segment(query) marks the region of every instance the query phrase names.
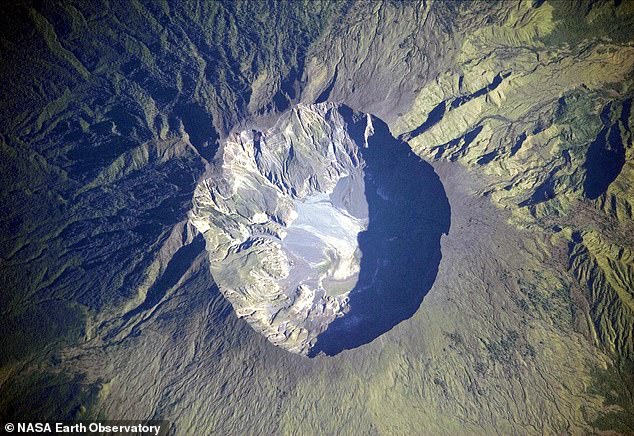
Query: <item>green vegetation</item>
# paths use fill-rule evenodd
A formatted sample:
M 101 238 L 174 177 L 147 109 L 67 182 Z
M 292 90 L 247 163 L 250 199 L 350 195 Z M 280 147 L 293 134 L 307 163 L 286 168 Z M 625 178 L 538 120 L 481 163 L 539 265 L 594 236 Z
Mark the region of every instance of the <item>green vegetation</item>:
M 564 44 L 572 45 L 594 38 L 605 39 L 619 43 L 625 43 L 631 40 L 634 30 L 634 4 L 630 1 L 613 1 L 597 2 L 590 0 L 586 0 L 579 2 L 568 2 L 555 0 L 547 2 L 554 7 L 553 18 L 556 22 L 555 30 L 543 39 L 545 44 L 553 46 Z
M 363 1 L 102 1 L 37 2 L 28 0 L 0 5 L 0 284 L 0 416 L 47 418 L 158 416 L 174 420 L 176 433 L 309 434 L 494 434 L 633 432 L 632 328 L 634 171 L 632 137 L 634 1 L 435 2 Z M 409 143 L 415 153 L 434 163 L 451 203 L 451 230 L 442 240 L 442 258 L 433 287 L 416 314 L 369 344 L 331 358 L 304 359 L 271 346 L 239 320 L 216 289 L 202 239 L 187 222 L 195 185 L 226 133 L 247 123 L 270 124 L 287 106 L 326 98 L 384 118 L 395 136 L 420 130 Z
M 616 364 L 612 365 L 605 369 L 597 368 L 592 368 L 593 378 L 593 383 L 589 389 L 589 393 L 605 397 L 604 404 L 610 408 L 609 412 L 602 413 L 596 419 L 595 424 L 598 429 L 603 430 L 611 430 L 620 432 L 624 434 L 634 434 L 634 392 L 631 390 L 634 385 L 634 363 L 630 360 L 617 358 Z
M 96 403 L 99 390 L 99 384 L 85 384 L 81 377 L 59 373 L 50 373 L 29 372 L 13 382 L 12 390 L 7 390 L 0 400 L 0 408 L 3 419 L 24 422 L 41 422 L 42 417 L 53 416 L 59 420 L 76 421 L 86 420 L 90 418 L 89 411 Z M 35 391 L 39 395 L 32 395 Z

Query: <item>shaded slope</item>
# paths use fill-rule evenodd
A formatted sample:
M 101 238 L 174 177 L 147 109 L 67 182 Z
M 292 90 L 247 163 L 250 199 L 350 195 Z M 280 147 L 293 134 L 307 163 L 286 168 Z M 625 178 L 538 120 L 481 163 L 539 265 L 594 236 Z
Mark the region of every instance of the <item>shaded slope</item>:
M 345 349 L 355 348 L 375 339 L 415 313 L 434 282 L 441 257 L 440 246 L 440 235 L 448 233 L 450 224 L 450 207 L 441 183 L 431 166 L 412 153 L 406 143 L 393 138 L 386 124 L 373 116 L 372 123 L 374 132 L 368 140 L 368 147 L 360 150 L 366 165 L 364 171 L 365 193 L 369 209 L 369 226 L 367 230 L 359 234 L 359 248 L 361 252 L 361 264 L 358 282 L 350 295 L 349 312 L 336 320 L 317 339 L 313 354 L 323 352 L 328 355 L 334 355 Z M 351 131 L 357 142 L 363 143 L 365 124 Z M 339 110 L 347 118 L 350 125 L 354 125 L 353 113 L 344 107 Z

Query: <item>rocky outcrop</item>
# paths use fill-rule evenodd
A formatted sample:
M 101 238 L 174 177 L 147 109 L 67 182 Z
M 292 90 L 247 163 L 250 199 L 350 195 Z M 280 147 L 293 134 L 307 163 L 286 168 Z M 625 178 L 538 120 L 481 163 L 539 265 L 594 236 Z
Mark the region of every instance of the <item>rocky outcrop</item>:
M 368 225 L 368 207 L 364 191 L 363 169 L 364 163 L 358 148 L 368 146 L 350 137 L 346 122 L 333 103 L 310 106 L 300 105 L 283 116 L 272 129 L 244 131 L 231 135 L 222 146 L 210 175 L 196 189 L 191 221 L 205 236 L 210 257 L 212 273 L 222 292 L 230 301 L 238 314 L 275 344 L 293 352 L 307 353 L 317 337 L 333 320 L 346 312 L 349 293 L 357 282 L 361 257 L 357 237 Z M 366 127 L 367 135 L 372 135 L 372 119 L 367 115 Z

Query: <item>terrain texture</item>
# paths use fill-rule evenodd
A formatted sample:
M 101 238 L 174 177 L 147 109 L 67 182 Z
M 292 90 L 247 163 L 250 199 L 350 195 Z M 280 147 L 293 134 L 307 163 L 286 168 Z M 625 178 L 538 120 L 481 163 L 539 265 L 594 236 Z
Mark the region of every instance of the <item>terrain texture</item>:
M 359 279 L 361 254 L 358 242 L 358 234 L 367 230 L 369 218 L 360 148 L 366 146 L 368 137 L 364 135 L 365 144 L 358 144 L 346 133 L 346 122 L 333 106 L 324 104 L 314 107 L 300 106 L 278 122 L 272 130 L 241 132 L 227 140 L 221 150 L 211 176 L 203 181 L 195 191 L 191 222 L 205 236 L 210 254 L 212 274 L 221 291 L 233 305 L 238 315 L 246 319 L 273 343 L 291 351 L 306 354 L 319 334 L 336 318 L 348 311 L 349 294 Z M 367 118 L 366 128 L 371 136 L 372 122 Z
M 634 434 L 634 1 L 419 2 L 364 1 L 235 2 L 25 2 L 0 6 L 0 416 L 4 420 L 161 418 L 171 421 L 173 434 Z M 316 215 L 335 219 L 335 210 L 348 212 L 346 242 L 321 274 L 335 276 L 334 264 L 346 266 L 340 277 L 363 280 L 364 261 L 369 272 L 384 261 L 362 234 L 411 243 L 394 246 L 389 258 L 404 267 L 383 269 L 383 292 L 363 300 L 348 294 L 349 313 L 328 320 L 328 328 L 315 327 L 316 341 L 298 329 L 280 342 L 300 354 L 275 346 L 251 326 L 265 322 L 242 319 L 256 307 L 228 294 L 236 277 L 222 268 L 228 246 L 211 236 L 245 225 L 245 237 L 291 230 L 288 251 L 306 255 L 293 243 L 293 228 L 279 216 L 278 228 L 254 229 L 260 220 L 274 228 L 267 196 L 253 202 L 259 188 L 226 204 L 231 219 L 221 224 L 209 201 L 215 171 L 228 171 L 227 184 L 233 176 L 262 174 L 296 213 L 301 199 L 318 196 L 309 206 L 330 211 Z M 332 196 L 322 204 L 321 180 L 301 192 L 295 180 L 269 179 L 264 169 L 272 160 L 249 157 L 257 165 L 246 172 L 224 169 L 217 161 L 242 146 L 254 153 L 276 135 L 269 130 L 290 125 L 293 135 L 315 146 L 327 127 L 340 133 L 334 150 L 364 149 L 366 128 L 371 120 L 375 139 L 397 151 L 373 154 L 371 144 L 361 157 L 411 208 L 381 208 L 380 190 L 341 209 Z M 314 131 L 292 119 L 315 105 L 322 111 L 348 107 Z M 343 320 L 357 309 L 377 327 L 366 336 L 340 334 L 350 328 Z M 413 163 L 400 179 L 389 175 L 390 158 Z M 351 158 L 344 171 L 354 176 L 362 170 Z
M 252 130 L 230 135 L 220 149 L 207 177 L 196 188 L 190 220 L 206 239 L 211 264 L 210 270 L 223 295 L 230 301 L 236 312 L 273 343 L 293 352 L 312 355 L 319 351 L 333 353 L 368 342 L 416 312 L 437 271 L 440 254 L 440 235 L 449 229 L 449 207 L 441 185 L 431 166 L 412 153 L 408 146 L 392 137 L 385 123 L 371 116 L 353 112 L 350 108 L 329 103 L 308 106 L 300 104 L 277 121 L 274 127 L 263 132 Z

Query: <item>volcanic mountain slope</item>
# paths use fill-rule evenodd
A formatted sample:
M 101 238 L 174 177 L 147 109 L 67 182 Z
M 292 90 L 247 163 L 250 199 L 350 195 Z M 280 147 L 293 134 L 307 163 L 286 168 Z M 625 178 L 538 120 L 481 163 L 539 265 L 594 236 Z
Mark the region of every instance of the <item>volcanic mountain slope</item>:
M 2 86 L 0 113 L 1 223 L 0 417 L 13 419 L 164 418 L 173 421 L 173 433 L 318 433 L 445 434 L 634 432 L 632 367 L 634 263 L 632 256 L 632 87 L 634 3 L 617 1 L 425 2 L 138 2 L 94 2 L 3 5 L 0 43 Z M 442 258 L 433 284 L 416 313 L 366 345 L 311 359 L 274 347 L 236 316 L 214 284 L 203 237 L 188 220 L 196 185 L 228 134 L 275 121 L 298 103 L 311 104 L 329 101 L 384 119 L 392 133 L 435 167 L 451 206 L 451 226 L 441 241 Z

